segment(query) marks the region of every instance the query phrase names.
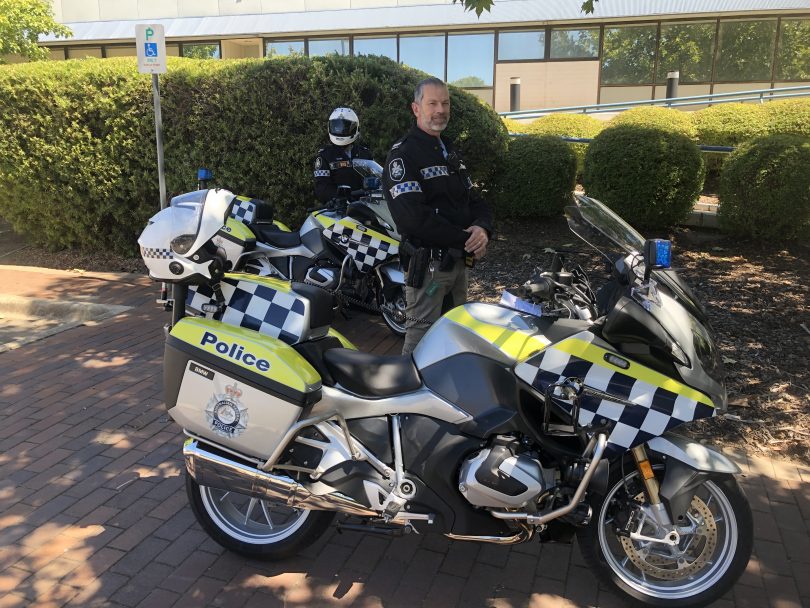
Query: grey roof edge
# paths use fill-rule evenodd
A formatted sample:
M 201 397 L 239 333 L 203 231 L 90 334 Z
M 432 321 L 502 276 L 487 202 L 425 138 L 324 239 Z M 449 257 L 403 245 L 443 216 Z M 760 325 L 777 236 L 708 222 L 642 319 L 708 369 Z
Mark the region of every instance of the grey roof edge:
M 72 37 L 62 40 L 51 35 L 39 37 L 41 43 L 109 41 L 134 41 L 135 24 L 156 23 L 164 25 L 166 38 L 214 38 L 272 36 L 288 34 L 310 34 L 372 30 L 395 32 L 412 29 L 440 29 L 457 26 L 480 26 L 490 28 L 501 24 L 540 23 L 615 20 L 642 17 L 673 17 L 699 15 L 714 16 L 726 13 L 810 12 L 810 0 L 602 0 L 596 3 L 594 13 L 587 15 L 581 11 L 581 0 L 496 0 L 491 11 L 482 13 L 480 18 L 456 4 L 429 5 L 241 15 L 65 23 L 74 32 Z

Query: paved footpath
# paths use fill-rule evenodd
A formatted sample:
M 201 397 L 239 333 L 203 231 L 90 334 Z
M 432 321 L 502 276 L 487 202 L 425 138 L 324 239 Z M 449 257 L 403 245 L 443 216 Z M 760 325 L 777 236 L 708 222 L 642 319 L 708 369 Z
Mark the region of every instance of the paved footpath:
M 476 607 L 622 606 L 622 601 L 600 587 L 583 564 L 576 546 L 528 544 L 511 547 L 450 542 L 437 533 L 392 539 L 330 530 L 318 543 L 294 559 L 269 563 L 248 560 L 224 551 L 201 531 L 187 505 L 180 454 L 181 430 L 166 417 L 161 395 L 161 366 L 164 314 L 154 303 L 155 286 L 143 277 L 24 271 L 0 266 L 1 293 L 42 298 L 81 299 L 132 306 L 128 312 L 94 325 L 78 327 L 0 354 L 0 606 L 155 607 L 392 606 Z M 742 580 L 715 607 L 793 608 L 810 604 L 810 468 L 732 453 L 744 470 L 743 483 L 755 513 L 755 553 Z M 337 326 L 366 349 L 381 353 L 397 352 L 400 345 L 375 318 L 360 315 Z

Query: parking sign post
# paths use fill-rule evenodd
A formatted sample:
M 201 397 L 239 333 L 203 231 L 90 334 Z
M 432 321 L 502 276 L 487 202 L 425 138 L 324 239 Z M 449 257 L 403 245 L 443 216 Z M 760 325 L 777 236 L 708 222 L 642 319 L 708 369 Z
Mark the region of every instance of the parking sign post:
M 159 24 L 141 24 L 136 26 L 136 42 L 139 72 L 152 74 L 152 86 L 155 120 L 158 172 L 161 210 L 167 206 L 164 166 L 162 120 L 158 75 L 166 72 L 166 56 L 164 27 Z

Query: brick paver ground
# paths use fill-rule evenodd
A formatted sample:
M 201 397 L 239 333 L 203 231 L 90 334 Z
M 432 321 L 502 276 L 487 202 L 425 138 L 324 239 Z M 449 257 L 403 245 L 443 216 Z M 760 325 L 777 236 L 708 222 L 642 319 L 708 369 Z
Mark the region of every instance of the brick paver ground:
M 78 276 L 55 272 L 25 272 L 0 266 L 1 291 L 18 295 L 99 301 L 134 306 L 129 312 L 98 324 L 75 328 L 0 355 L 0 606 L 250 607 L 295 606 L 533 606 L 621 606 L 623 602 L 600 587 L 584 565 L 576 546 L 528 544 L 509 547 L 453 542 L 438 534 L 411 535 L 396 540 L 330 530 L 317 544 L 293 559 L 273 563 L 254 562 L 224 551 L 201 531 L 188 507 L 184 491 L 180 429 L 168 419 L 162 405 L 161 366 L 164 314 L 153 302 L 156 288 L 143 277 Z M 791 608 L 810 604 L 810 468 L 732 453 L 744 469 L 743 483 L 755 513 L 755 553 L 742 580 L 716 606 Z M 397 352 L 400 345 L 375 318 L 361 315 L 337 324 L 351 339 L 378 353 Z

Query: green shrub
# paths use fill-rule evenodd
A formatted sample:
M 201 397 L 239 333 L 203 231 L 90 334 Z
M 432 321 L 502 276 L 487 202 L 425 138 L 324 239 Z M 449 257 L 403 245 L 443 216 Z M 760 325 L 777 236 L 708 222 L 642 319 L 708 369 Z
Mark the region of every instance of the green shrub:
M 538 135 L 551 135 L 584 138 L 593 138 L 605 127 L 607 123 L 591 116 L 583 114 L 555 113 L 537 119 L 530 124 L 526 132 Z M 569 144 L 576 154 L 577 162 L 577 176 L 581 178 L 584 171 L 584 159 L 588 144 Z
M 768 135 L 769 125 L 768 114 L 763 106 L 759 104 L 737 103 L 729 103 L 712 106 L 693 113 L 691 117 L 697 132 L 698 143 L 717 146 L 731 146 L 735 147 L 754 138 Z M 723 164 L 728 157 L 728 153 L 703 152 L 707 170 L 707 179 L 714 183 L 718 180 Z
M 763 105 L 769 117 L 769 131 L 773 134 L 794 134 L 810 136 L 810 99 L 803 98 L 787 99 L 769 102 Z
M 600 200 L 613 209 L 627 221 L 638 227 L 656 229 L 670 228 L 687 217 L 701 191 L 705 174 L 705 168 L 697 145 L 683 133 L 628 124 L 609 127 L 600 133 L 589 146 L 585 161 L 584 187 L 588 195 Z
M 688 113 L 679 110 L 655 106 L 642 106 L 622 112 L 609 121 L 609 126 L 624 125 L 632 125 L 641 127 L 662 129 L 669 132 L 675 132 L 683 134 L 693 140 L 697 140 L 697 131 L 692 122 Z
M 526 135 L 511 138 L 503 169 L 493 196 L 498 214 L 515 217 L 548 217 L 560 215 L 565 205 L 570 204 L 575 182 L 576 160 L 575 155 L 567 143 L 555 136 L 543 136 Z
M 763 239 L 789 239 L 809 235 L 810 226 L 810 138 L 797 135 L 784 135 L 780 134 L 758 139 L 743 145 L 731 155 L 725 165 L 721 178 L 719 216 L 721 229 L 732 234 Z
M 391 144 L 414 124 L 410 105 L 414 87 L 424 74 L 383 58 L 297 57 L 269 60 L 202 61 L 169 57 L 169 72 L 161 77 L 167 191 L 170 195 L 195 188 L 197 167 L 213 169 L 216 185 L 273 202 L 281 219 L 295 225 L 313 201 L 312 163 L 318 148 L 328 143 L 326 120 L 334 106 L 351 105 L 361 117 L 361 140 L 371 148 L 377 161 L 383 162 Z M 113 59 L 34 63 L 0 67 L 0 214 L 36 241 L 52 247 L 110 248 L 133 253 L 136 239 L 148 219 L 159 207 L 150 77 L 137 73 L 135 59 Z M 464 151 L 476 187 L 490 188 L 506 151 L 507 134 L 499 117 L 472 95 L 451 86 L 453 110 L 448 132 Z
M 509 133 L 527 133 L 530 123 L 522 122 L 508 118 L 502 118 L 503 123 L 505 127 Z

